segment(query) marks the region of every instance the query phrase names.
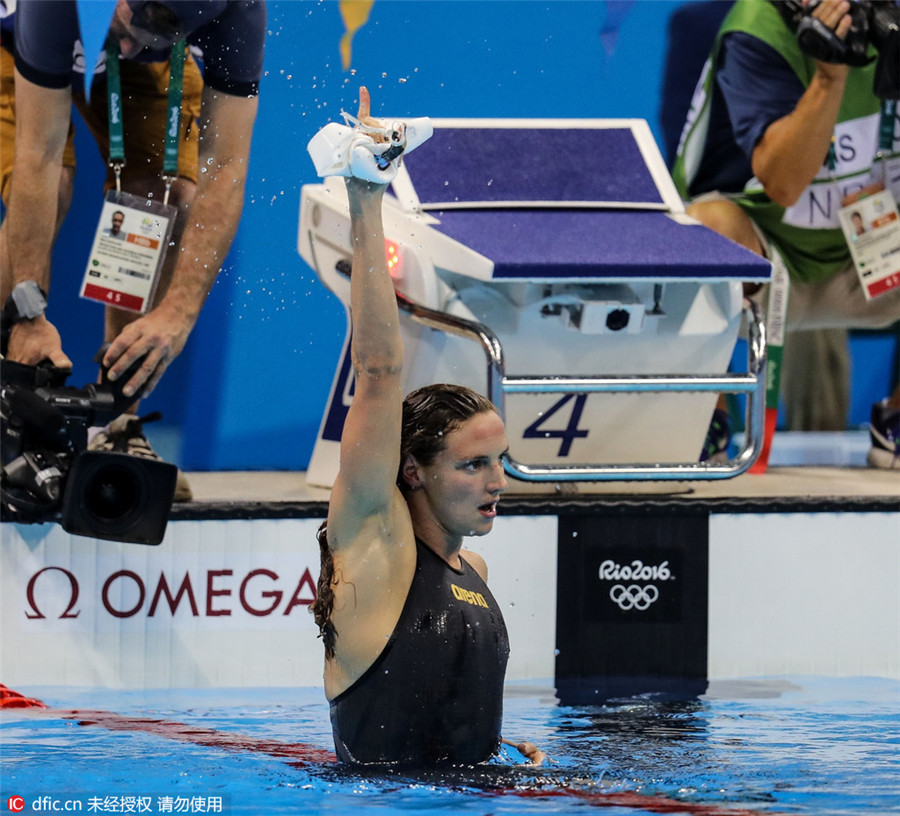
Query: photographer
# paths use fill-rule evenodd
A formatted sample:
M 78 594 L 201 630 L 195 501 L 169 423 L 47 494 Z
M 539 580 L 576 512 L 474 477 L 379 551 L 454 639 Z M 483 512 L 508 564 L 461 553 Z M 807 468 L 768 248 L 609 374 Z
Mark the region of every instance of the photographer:
M 884 21 L 900 19 L 900 12 L 892 2 L 853 3 L 843 0 L 773 2 L 738 0 L 722 25 L 695 96 L 679 149 L 674 176 L 682 196 L 692 202 L 687 211 L 702 223 L 773 261 L 773 281 L 785 267 L 787 272 L 785 328 L 787 332 L 826 328 L 885 327 L 900 319 L 900 287 L 890 288 L 868 300 L 841 221 L 860 194 L 880 194 L 884 185 L 896 200 L 900 195 L 900 127 L 893 99 L 900 95 L 900 32 Z M 873 406 L 871 466 L 900 468 L 900 386 L 891 397 Z M 812 371 L 810 376 L 826 380 L 828 372 Z M 798 41 L 798 29 L 805 36 L 803 51 Z M 778 318 L 769 304 L 769 323 Z M 880 98 L 873 88 L 877 75 Z
M 79 104 L 82 115 L 117 175 L 108 176 L 105 208 L 127 208 L 112 193 L 129 197 L 125 231 L 152 206 L 153 217 L 165 218 L 172 235 L 155 242 L 150 257 L 130 250 L 127 285 L 113 261 L 124 252 L 120 246 L 102 256 L 110 272 L 101 284 L 85 282 L 83 294 L 106 304 L 104 337 L 109 346 L 102 361 L 114 382 L 140 358 L 143 365 L 123 383 L 124 396 L 133 397 L 143 385 L 149 393 L 185 345 L 228 252 L 240 219 L 262 69 L 266 18 L 265 0 L 119 0 L 107 3 L 110 19 L 104 68 L 96 74 L 89 104 Z M 65 149 L 73 99 L 73 57 L 81 53 L 79 9 L 75 0 L 20 0 L 16 8 L 14 95 L 15 137 L 8 215 L 4 228 L 9 261 L 3 265 L 2 287 L 9 359 L 33 366 L 46 359 L 61 368 L 72 368 L 56 328 L 45 316 L 50 256 L 61 209 L 67 204 L 60 180 L 68 177 Z M 156 458 L 134 413 L 125 413 L 93 440 L 91 447 Z M 169 116 L 170 92 L 181 96 L 180 128 L 172 128 Z M 175 500 L 190 500 L 191 488 L 181 473 Z M 188 47 L 203 50 L 203 77 Z M 122 116 L 109 116 L 107 99 L 116 101 Z M 137 295 L 129 287 L 138 279 L 149 282 Z

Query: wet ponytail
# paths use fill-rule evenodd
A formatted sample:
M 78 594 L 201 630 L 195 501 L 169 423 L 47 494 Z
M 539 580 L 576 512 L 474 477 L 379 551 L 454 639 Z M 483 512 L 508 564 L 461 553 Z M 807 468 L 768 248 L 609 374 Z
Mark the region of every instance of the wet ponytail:
M 334 603 L 334 563 L 332 554 L 327 541 L 326 528 L 326 522 L 322 522 L 316 534 L 320 550 L 320 572 L 317 584 L 316 600 L 309 606 L 319 630 L 319 636 L 323 641 L 326 659 L 333 659 L 335 655 L 335 646 L 337 631 L 331 619 Z

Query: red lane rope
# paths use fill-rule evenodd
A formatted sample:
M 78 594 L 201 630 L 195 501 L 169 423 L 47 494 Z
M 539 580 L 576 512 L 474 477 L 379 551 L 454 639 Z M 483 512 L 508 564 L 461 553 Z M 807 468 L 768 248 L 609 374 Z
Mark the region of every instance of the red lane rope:
M 632 791 L 612 792 L 594 791 L 569 788 L 547 788 L 545 789 L 519 789 L 499 790 L 498 793 L 512 793 L 523 798 L 549 798 L 562 797 L 578 800 L 595 807 L 619 807 L 646 810 L 653 813 L 670 814 L 691 814 L 695 816 L 760 816 L 760 811 L 733 807 L 726 805 L 695 803 L 676 800 L 663 796 Z M 775 816 L 770 813 L 766 816 Z
M 0 709 L 27 708 L 48 708 L 45 704 L 39 700 L 28 698 L 0 683 Z
M 261 753 L 289 761 L 290 766 L 300 767 L 310 764 L 335 763 L 337 759 L 333 752 L 305 743 L 287 743 L 276 740 L 260 739 L 244 735 L 197 727 L 174 721 L 126 716 L 104 711 L 73 710 L 56 712 L 59 716 L 76 722 L 82 726 L 98 726 L 110 731 L 139 731 L 186 743 L 236 752 L 250 752 Z
M 234 733 L 188 725 L 180 722 L 151 718 L 126 716 L 107 711 L 51 709 L 40 700 L 28 698 L 0 683 L 0 708 L 28 708 L 37 709 L 46 714 L 73 721 L 82 726 L 98 726 L 110 731 L 137 731 L 157 735 L 167 739 L 230 751 L 252 752 L 263 753 L 282 759 L 290 760 L 290 764 L 298 767 L 309 764 L 333 763 L 338 760 L 333 752 L 306 743 L 286 743 L 275 740 L 259 739 Z

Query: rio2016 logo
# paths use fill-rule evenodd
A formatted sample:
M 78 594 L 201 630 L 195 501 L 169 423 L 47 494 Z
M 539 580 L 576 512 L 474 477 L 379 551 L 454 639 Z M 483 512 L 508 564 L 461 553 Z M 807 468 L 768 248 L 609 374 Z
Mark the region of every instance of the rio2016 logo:
M 602 561 L 599 570 L 600 581 L 616 580 L 614 581 L 626 580 L 661 581 L 675 580 L 671 573 L 667 559 L 656 566 L 645 564 L 639 559 L 635 559 L 629 564 L 621 565 L 610 559 Z
M 645 564 L 641 559 L 636 559 L 627 564 L 620 564 L 609 558 L 601 563 L 598 573 L 600 581 L 615 581 L 609 592 L 610 599 L 623 611 L 635 610 L 643 611 L 649 608 L 661 596 L 658 587 L 653 582 L 675 581 L 667 560 L 655 565 Z M 644 584 L 633 583 L 640 581 Z

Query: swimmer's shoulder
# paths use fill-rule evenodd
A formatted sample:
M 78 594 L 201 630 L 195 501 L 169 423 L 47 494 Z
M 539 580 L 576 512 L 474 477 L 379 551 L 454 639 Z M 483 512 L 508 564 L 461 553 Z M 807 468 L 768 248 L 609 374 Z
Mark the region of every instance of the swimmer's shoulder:
M 487 584 L 488 576 L 488 570 L 486 562 L 482 556 L 472 551 L 465 550 L 461 550 L 460 555 L 476 572 L 483 581 Z

